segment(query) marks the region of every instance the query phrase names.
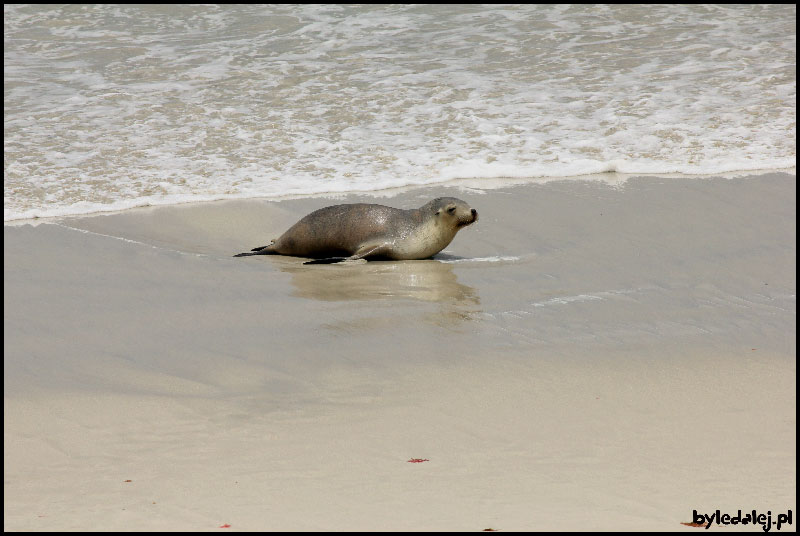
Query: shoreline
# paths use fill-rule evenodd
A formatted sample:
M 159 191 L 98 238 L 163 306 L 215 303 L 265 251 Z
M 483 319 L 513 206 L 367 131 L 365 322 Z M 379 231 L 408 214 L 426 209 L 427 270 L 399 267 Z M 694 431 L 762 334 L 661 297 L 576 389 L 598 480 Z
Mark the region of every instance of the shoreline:
M 449 189 L 456 188 L 471 191 L 486 191 L 523 185 L 542 185 L 554 182 L 586 181 L 621 187 L 629 180 L 642 178 L 693 179 L 744 178 L 768 174 L 783 174 L 796 175 L 796 168 L 769 169 L 703 174 L 659 173 L 642 174 L 638 173 L 622 173 L 611 171 L 602 173 L 566 176 L 531 177 L 517 178 L 511 177 L 481 178 L 459 178 L 426 184 L 414 184 L 370 190 L 351 190 L 339 192 L 320 192 L 304 194 L 289 194 L 277 196 L 247 197 L 214 197 L 207 199 L 157 202 L 153 204 L 134 205 L 120 208 L 98 209 L 92 212 L 29 217 L 4 220 L 5 226 L 27 225 L 56 220 L 118 214 L 133 210 L 234 201 L 260 201 L 279 202 L 292 200 L 321 198 L 335 200 L 353 196 L 368 196 L 376 199 L 389 198 L 419 189 L 444 188 Z
M 292 257 L 231 258 L 281 233 L 303 215 L 332 202 L 320 196 L 281 201 L 237 200 L 147 208 L 4 227 L 4 530 L 216 530 L 227 524 L 234 530 L 680 530 L 693 512 L 796 509 L 796 177 L 772 173 L 745 178 L 696 180 L 632 177 L 622 188 L 583 180 L 510 185 L 479 192 L 438 185 L 398 192 L 384 203 L 409 209 L 441 194 L 464 198 L 481 216 L 433 260 L 309 266 Z M 369 195 L 348 194 L 336 202 L 379 202 Z

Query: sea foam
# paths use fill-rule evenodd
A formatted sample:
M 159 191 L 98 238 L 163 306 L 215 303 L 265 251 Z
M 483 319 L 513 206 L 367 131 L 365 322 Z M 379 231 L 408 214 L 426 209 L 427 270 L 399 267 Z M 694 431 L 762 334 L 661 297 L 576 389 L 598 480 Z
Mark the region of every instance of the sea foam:
M 439 184 L 458 179 L 546 179 L 601 174 L 712 174 L 794 168 L 796 155 L 795 7 L 791 6 L 336 6 L 189 6 L 77 5 L 47 8 L 36 5 L 5 5 L 5 50 L 4 221 L 208 200 L 381 191 L 390 188 Z

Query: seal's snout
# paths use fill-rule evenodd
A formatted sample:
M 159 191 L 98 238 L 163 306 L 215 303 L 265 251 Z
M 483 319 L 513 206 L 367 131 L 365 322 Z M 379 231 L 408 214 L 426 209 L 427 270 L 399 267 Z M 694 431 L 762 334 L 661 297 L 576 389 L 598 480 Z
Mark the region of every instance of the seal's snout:
M 478 220 L 478 212 L 474 209 L 470 209 L 469 214 L 464 214 L 459 220 L 457 224 L 458 227 L 464 227 L 470 225 Z

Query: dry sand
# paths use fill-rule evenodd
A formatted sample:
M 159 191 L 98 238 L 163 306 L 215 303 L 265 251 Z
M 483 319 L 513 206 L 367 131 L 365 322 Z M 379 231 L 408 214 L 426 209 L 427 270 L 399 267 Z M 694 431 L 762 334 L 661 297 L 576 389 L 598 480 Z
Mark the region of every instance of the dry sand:
M 740 179 L 637 178 L 617 188 L 595 182 L 555 182 L 507 186 L 485 192 L 443 188 L 409 190 L 383 200 L 352 194 L 334 202 L 377 202 L 410 209 L 440 194 L 463 198 L 480 211 L 480 222 L 462 231 L 437 260 L 310 266 L 290 257 L 230 257 L 273 239 L 305 213 L 335 201 L 328 199 L 225 202 L 139 210 L 4 228 L 4 530 L 224 530 L 424 530 L 687 530 L 693 511 L 796 510 L 796 177 L 772 174 Z

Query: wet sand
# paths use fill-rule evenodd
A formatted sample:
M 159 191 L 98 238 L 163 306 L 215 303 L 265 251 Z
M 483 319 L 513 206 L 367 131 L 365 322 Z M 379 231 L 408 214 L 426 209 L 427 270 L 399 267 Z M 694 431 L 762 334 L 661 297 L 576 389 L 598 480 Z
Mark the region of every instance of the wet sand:
M 563 181 L 503 186 L 483 192 L 452 187 L 410 189 L 384 199 L 358 195 L 280 201 L 234 201 L 147 209 L 4 228 L 4 530 L 216 530 L 227 523 L 229 530 L 687 530 L 693 511 L 796 510 L 796 177 L 785 173 L 735 179 L 632 178 L 619 188 L 596 182 Z M 232 258 L 233 254 L 266 244 L 311 210 L 339 202 L 376 202 L 412 209 L 441 194 L 463 198 L 480 212 L 480 219 L 433 260 L 306 266 L 297 258 L 270 256 Z

